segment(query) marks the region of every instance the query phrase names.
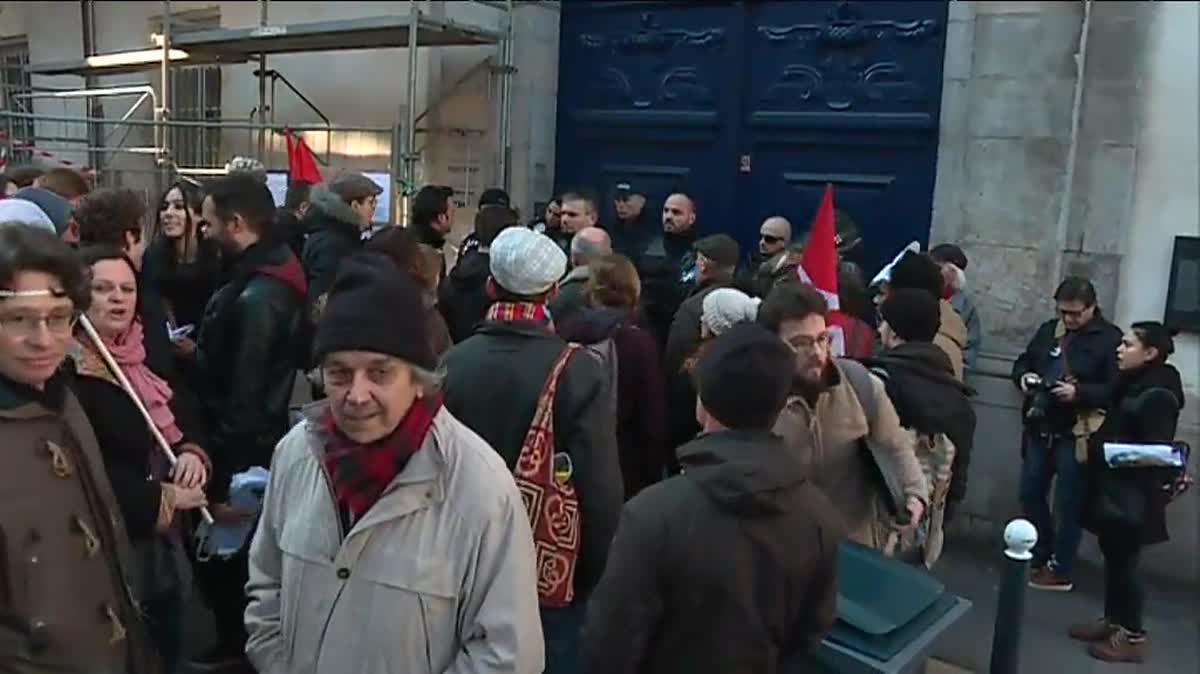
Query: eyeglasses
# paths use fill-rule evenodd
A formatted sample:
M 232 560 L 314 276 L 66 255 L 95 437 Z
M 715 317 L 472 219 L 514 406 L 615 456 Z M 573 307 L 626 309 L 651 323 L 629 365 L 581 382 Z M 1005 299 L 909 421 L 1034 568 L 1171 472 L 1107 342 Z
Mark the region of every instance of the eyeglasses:
M 62 310 L 43 315 L 32 312 L 18 312 L 10 314 L 0 314 L 0 332 L 20 338 L 27 338 L 36 336 L 43 323 L 51 334 L 58 337 L 69 336 L 74 327 L 77 320 L 77 314 L 71 310 Z
M 793 351 L 797 352 L 812 351 L 827 348 L 831 340 L 831 334 L 827 331 L 821 333 L 814 337 L 805 335 L 798 335 L 784 341 Z
M 766 243 L 770 244 L 774 244 L 784 241 L 783 237 L 766 234 L 760 234 L 760 240 Z

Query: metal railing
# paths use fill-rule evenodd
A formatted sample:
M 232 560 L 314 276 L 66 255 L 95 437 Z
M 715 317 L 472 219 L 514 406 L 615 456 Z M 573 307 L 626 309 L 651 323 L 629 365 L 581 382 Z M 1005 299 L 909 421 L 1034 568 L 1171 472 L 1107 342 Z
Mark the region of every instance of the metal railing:
M 168 168 L 173 173 L 187 175 L 218 175 L 224 172 L 224 161 L 236 155 L 254 156 L 270 171 L 287 171 L 285 130 L 304 138 L 317 159 L 323 174 L 328 177 L 344 170 L 388 173 L 393 177 L 392 221 L 397 222 L 398 210 L 394 205 L 411 191 L 411 186 L 402 181 L 400 149 L 403 139 L 400 127 L 362 126 L 263 124 L 240 120 L 157 120 L 134 117 L 132 108 L 128 114 L 111 118 L 0 111 L 0 147 L 42 157 L 50 162 L 86 166 L 88 156 L 101 157 L 96 166 L 88 166 L 98 186 L 125 186 L 157 191 L 165 187 L 157 174 Z M 163 142 L 168 136 L 189 133 L 213 135 L 219 139 L 220 164 L 188 166 L 178 165 Z M 259 136 L 265 137 L 263 154 L 257 150 Z M 104 144 L 96 147 L 90 139 L 104 138 Z M 142 94 L 142 88 L 132 86 L 129 93 Z M 102 129 L 98 136 L 88 134 L 91 128 Z

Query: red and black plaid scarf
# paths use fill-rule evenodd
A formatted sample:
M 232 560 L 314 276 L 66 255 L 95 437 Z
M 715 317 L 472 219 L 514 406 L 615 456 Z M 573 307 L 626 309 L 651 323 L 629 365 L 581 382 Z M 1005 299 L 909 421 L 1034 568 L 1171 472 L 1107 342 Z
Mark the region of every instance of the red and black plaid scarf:
M 524 321 L 537 323 L 544 326 L 553 331 L 554 327 L 551 317 L 544 304 L 528 302 L 519 302 L 497 301 L 490 306 L 486 315 L 485 321 L 507 323 Z
M 443 402 L 443 396 L 439 393 L 416 399 L 395 430 L 389 435 L 366 446 L 352 441 L 337 429 L 331 414 L 327 412 L 323 421 L 328 434 L 324 463 L 340 507 L 348 510 L 352 521 L 358 521 L 376 502 L 387 487 L 404 468 L 410 459 L 420 448 Z

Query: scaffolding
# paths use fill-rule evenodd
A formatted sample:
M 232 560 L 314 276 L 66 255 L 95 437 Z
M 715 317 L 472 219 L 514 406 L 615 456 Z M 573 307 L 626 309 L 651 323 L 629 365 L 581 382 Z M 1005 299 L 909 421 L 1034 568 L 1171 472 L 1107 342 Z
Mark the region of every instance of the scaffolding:
M 486 67 L 489 73 L 497 76 L 494 101 L 497 124 L 497 179 L 504 188 L 510 188 L 511 122 L 513 59 L 513 0 L 471 0 L 475 4 L 501 11 L 497 29 L 438 17 L 420 0 L 408 0 L 407 11 L 376 17 L 282 24 L 270 24 L 268 0 L 259 0 L 259 23 L 255 27 L 200 30 L 174 35 L 170 0 L 162 0 L 162 32 L 153 36 L 148 48 L 115 54 L 91 54 L 80 60 L 29 65 L 27 70 L 34 75 L 77 75 L 92 83 L 97 76 L 158 71 L 158 90 L 149 84 L 133 87 L 87 88 L 44 95 L 35 91 L 29 98 L 55 97 L 92 99 L 103 96 L 140 95 L 134 106 L 120 118 L 39 115 L 32 112 L 0 112 L 8 131 L 0 141 L 12 147 L 14 122 L 29 119 L 41 122 L 88 124 L 85 147 L 69 147 L 96 157 L 117 154 L 136 154 L 152 156 L 159 186 L 165 186 L 173 173 L 221 173 L 219 166 L 177 166 L 173 156 L 170 130 L 188 128 L 244 131 L 254 140 L 255 154 L 262 158 L 276 146 L 276 135 L 286 130 L 324 136 L 324 159 L 328 163 L 336 134 L 369 133 L 388 137 L 388 169 L 393 181 L 392 194 L 402 198 L 406 214 L 422 152 L 417 143 L 420 120 L 466 80 L 465 76 L 434 99 L 423 113 L 416 108 L 419 47 L 497 45 L 498 54 L 472 69 Z M 280 73 L 267 67 L 270 55 L 383 48 L 407 48 L 407 93 L 394 124 L 387 127 L 348 127 L 336 125 Z M 169 106 L 172 68 L 183 66 L 245 64 L 257 64 L 258 102 L 250 120 L 206 120 L 199 122 L 172 120 Z M 276 85 L 283 84 L 324 122 L 313 126 L 281 125 L 274 118 Z M 112 138 L 119 127 L 152 127 L 151 145 L 125 147 L 96 143 L 96 139 Z M 153 104 L 153 121 L 135 119 L 133 115 L 148 100 Z M 85 51 L 95 26 L 84 25 Z M 401 214 L 393 208 L 393 223 Z M 84 15 L 85 24 L 91 21 L 90 12 Z

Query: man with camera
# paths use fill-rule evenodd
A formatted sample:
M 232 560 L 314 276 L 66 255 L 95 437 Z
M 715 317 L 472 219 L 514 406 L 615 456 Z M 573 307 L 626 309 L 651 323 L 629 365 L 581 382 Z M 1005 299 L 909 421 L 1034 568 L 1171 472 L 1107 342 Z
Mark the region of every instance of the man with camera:
M 1024 424 L 1020 497 L 1026 516 L 1038 529 L 1030 587 L 1063 592 L 1073 589 L 1071 574 L 1082 531 L 1081 520 L 1086 491 L 1087 438 L 1098 429 L 1117 374 L 1116 350 L 1123 333 L 1103 317 L 1098 307 L 1095 288 L 1088 279 L 1070 276 L 1061 283 L 1055 294 L 1058 317 L 1042 324 L 1024 352 L 1014 363 L 1013 380 L 1024 395 L 1023 414 Z M 1047 500 L 1051 483 L 1057 477 L 1053 517 Z

